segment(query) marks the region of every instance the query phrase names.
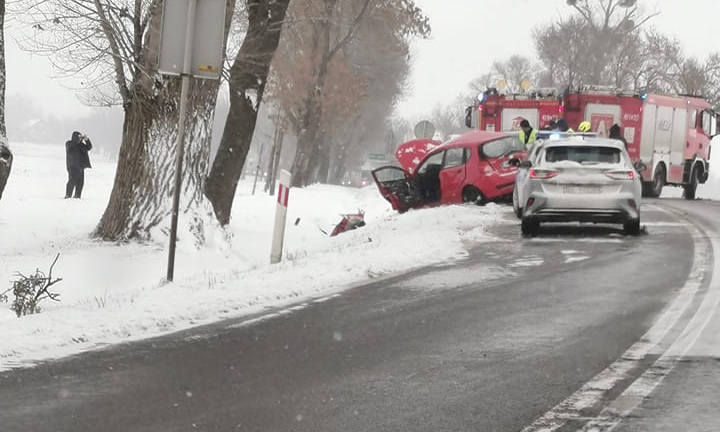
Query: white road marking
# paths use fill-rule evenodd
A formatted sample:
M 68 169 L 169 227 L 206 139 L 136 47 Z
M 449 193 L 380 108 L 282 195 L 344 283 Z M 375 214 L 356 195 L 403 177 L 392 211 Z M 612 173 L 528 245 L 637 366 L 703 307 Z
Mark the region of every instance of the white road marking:
M 309 303 L 305 302 L 295 306 L 273 312 L 262 316 L 247 320 L 234 324 L 226 326 L 225 329 L 233 329 L 248 326 L 263 321 L 282 316 L 304 309 L 309 306 Z M 340 296 L 340 294 L 335 294 L 313 300 L 312 303 L 319 303 L 327 301 Z
M 641 365 L 644 359 L 658 350 L 660 343 L 678 321 L 689 306 L 700 287 L 708 267 L 708 257 L 710 253 L 710 244 L 707 237 L 694 225 L 687 226 L 694 241 L 694 252 L 692 268 L 686 282 L 648 331 L 617 360 L 574 393 L 545 414 L 523 429 L 523 432 L 549 432 L 556 431 L 571 421 L 588 421 L 587 413 L 583 414 L 583 410 L 590 408 L 601 402 L 609 390 L 628 377 L 630 372 Z M 719 253 L 715 259 L 715 266 L 719 264 Z M 636 388 L 638 396 L 644 394 Z M 642 381 L 638 386 L 649 385 Z M 596 429 L 601 432 L 607 429 Z M 692 327 L 688 325 L 686 331 Z
M 594 419 L 586 424 L 582 431 L 593 432 L 611 432 L 643 402 L 674 368 L 693 346 L 709 323 L 720 306 L 720 284 L 715 283 L 714 272 L 710 276 L 709 288 L 698 309 L 682 333 L 652 366 L 648 369 Z M 720 243 L 715 236 L 709 236 L 713 251 L 720 251 Z M 715 252 L 713 262 L 713 269 L 720 269 L 720 253 Z
M 642 225 L 650 227 L 680 227 L 685 228 L 689 226 L 689 224 L 687 223 L 675 222 L 663 222 L 659 221 L 657 222 L 643 222 Z
M 568 256 L 570 257 L 566 257 L 564 262 L 567 263 L 572 263 L 584 261 L 591 258 L 588 256 Z

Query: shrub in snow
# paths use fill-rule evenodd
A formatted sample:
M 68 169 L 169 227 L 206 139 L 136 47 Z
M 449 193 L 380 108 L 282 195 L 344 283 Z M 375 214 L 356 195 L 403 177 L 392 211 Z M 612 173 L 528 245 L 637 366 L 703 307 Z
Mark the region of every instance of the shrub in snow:
M 7 294 L 11 292 L 14 297 L 11 307 L 18 317 L 38 313 L 41 311 L 39 304 L 42 300 L 48 298 L 55 301 L 59 301 L 59 293 L 50 292 L 49 288 L 63 279 L 57 278 L 53 279 L 52 274 L 53 268 L 59 257 L 59 253 L 51 265 L 47 275 L 43 272 L 36 268 L 35 274 L 27 275 L 17 272 L 18 279 L 12 282 L 12 288 L 0 294 L 0 302 L 7 303 L 9 299 Z

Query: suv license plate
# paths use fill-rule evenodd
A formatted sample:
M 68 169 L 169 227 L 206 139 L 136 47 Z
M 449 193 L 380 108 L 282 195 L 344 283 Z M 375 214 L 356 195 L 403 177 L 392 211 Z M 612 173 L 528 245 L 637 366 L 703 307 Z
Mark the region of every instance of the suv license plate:
M 575 194 L 597 194 L 601 192 L 601 188 L 598 186 L 588 186 L 570 185 L 566 185 L 562 187 L 564 193 Z

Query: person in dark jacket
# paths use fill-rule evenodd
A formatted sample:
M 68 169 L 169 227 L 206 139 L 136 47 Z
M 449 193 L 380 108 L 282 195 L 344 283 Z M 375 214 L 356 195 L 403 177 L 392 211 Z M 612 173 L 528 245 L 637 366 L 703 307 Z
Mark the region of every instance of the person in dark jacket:
M 563 118 L 562 118 L 557 121 L 556 126 L 557 126 L 557 130 L 561 132 L 570 132 L 570 133 L 574 132 L 573 130 L 569 128 L 569 125 L 567 121 Z
M 621 131 L 621 127 L 617 124 L 613 124 L 609 131 L 609 136 L 607 136 L 611 139 L 615 139 L 621 141 L 624 145 L 626 150 L 628 149 L 628 145 L 626 139 L 622 136 Z
M 91 168 L 88 152 L 93 147 L 88 137 L 75 130 L 72 134 L 71 140 L 66 142 L 66 165 L 68 173 L 68 181 L 66 187 L 65 199 L 72 197 L 76 198 L 81 198 L 82 191 L 84 184 L 84 168 Z

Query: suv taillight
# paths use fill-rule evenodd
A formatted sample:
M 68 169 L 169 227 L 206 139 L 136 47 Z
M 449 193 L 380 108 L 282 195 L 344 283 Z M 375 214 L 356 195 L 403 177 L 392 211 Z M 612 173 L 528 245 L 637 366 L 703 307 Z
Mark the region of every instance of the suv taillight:
M 605 174 L 608 177 L 615 180 L 633 180 L 635 177 L 635 171 L 629 170 L 615 170 L 613 171 L 606 171 Z
M 549 179 L 554 177 L 558 175 L 560 173 L 559 172 L 555 170 L 533 169 L 531 171 L 530 169 L 529 177 L 532 179 Z

